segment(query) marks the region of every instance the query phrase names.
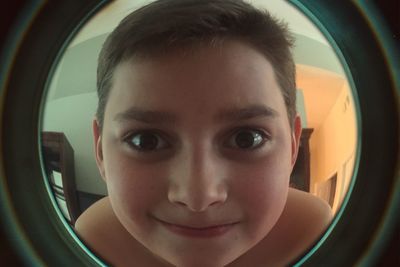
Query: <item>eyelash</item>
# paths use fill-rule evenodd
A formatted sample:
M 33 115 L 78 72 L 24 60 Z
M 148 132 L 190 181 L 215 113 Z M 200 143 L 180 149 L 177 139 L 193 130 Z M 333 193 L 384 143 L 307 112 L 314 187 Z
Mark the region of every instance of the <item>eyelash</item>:
M 234 150 L 247 151 L 257 150 L 270 140 L 270 134 L 263 130 L 258 128 L 252 127 L 241 127 L 232 130 L 223 138 L 224 140 L 222 143 L 223 147 Z M 169 148 L 172 146 L 169 138 L 164 134 L 159 132 L 158 130 L 149 129 L 147 130 L 139 130 L 129 134 L 122 140 L 126 143 L 134 150 L 140 153 L 150 153 L 159 152 Z M 252 147 L 241 147 L 237 144 L 232 144 L 232 142 L 238 141 L 238 134 L 247 132 L 257 136 L 253 140 L 257 138 L 257 144 Z M 136 137 L 140 137 L 140 135 L 149 135 L 147 136 L 155 139 L 146 141 L 150 141 L 150 147 L 141 148 L 136 144 L 133 143 L 133 139 Z M 245 142 L 249 140 L 247 140 L 240 140 Z M 151 141 L 155 141 L 157 143 L 152 143 Z

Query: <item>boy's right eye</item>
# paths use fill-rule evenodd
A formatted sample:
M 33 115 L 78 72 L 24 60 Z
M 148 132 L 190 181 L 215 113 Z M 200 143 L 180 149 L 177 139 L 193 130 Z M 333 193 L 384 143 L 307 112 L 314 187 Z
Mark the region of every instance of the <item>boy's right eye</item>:
M 130 146 L 139 151 L 145 152 L 149 151 L 147 152 L 163 149 L 168 147 L 168 143 L 159 135 L 155 133 L 146 131 L 141 131 L 143 132 L 137 132 L 128 136 L 125 140 Z

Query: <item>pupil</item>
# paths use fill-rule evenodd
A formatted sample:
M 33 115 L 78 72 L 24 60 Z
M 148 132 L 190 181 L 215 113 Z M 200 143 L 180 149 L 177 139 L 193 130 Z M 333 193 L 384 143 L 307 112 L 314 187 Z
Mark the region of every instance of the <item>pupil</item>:
M 157 146 L 158 141 L 156 137 L 156 136 L 149 134 L 138 134 L 133 140 L 134 145 L 141 149 L 142 150 L 151 150 L 156 148 Z
M 252 147 L 254 143 L 254 137 L 252 133 L 248 132 L 240 132 L 242 133 L 238 133 L 235 140 L 237 145 L 241 148 L 245 148 Z

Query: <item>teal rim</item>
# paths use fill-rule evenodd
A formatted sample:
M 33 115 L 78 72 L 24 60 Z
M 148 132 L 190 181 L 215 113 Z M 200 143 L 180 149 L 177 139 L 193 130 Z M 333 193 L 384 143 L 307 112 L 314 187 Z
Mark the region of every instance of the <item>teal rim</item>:
M 290 0 L 290 3 L 293 5 L 312 21 L 314 24 L 321 32 L 334 50 L 344 70 L 352 95 L 352 99 L 355 107 L 357 134 L 357 138 L 355 158 L 352 177 L 346 194 L 340 206 L 340 207 L 330 225 L 317 243 L 297 262 L 293 266 L 297 267 L 303 265 L 321 246 L 330 235 L 332 233 L 338 222 L 341 218 L 351 196 L 352 191 L 353 191 L 357 176 L 361 154 L 361 133 L 362 131 L 360 105 L 359 104 L 357 90 L 349 67 L 339 47 L 330 33 L 316 16 L 307 8 L 303 5 L 302 1 L 296 0 Z
M 342 217 L 354 189 L 360 163 L 361 153 L 361 110 L 354 81 L 351 74 L 349 66 L 333 37 L 316 16 L 301 3 L 305 0 L 290 0 L 291 4 L 301 11 L 317 26 L 327 39 L 339 58 L 348 80 L 351 90 L 356 113 L 357 131 L 357 141 L 353 172 L 349 188 L 337 213 L 327 231 L 310 251 L 297 262 L 293 266 L 302 266 L 322 245 L 331 234 Z M 19 220 L 13 208 L 10 195 L 7 191 L 7 184 L 3 163 L 0 167 L 1 176 L 0 187 L 0 210 L 3 222 L 9 233 L 9 239 L 18 250 L 26 263 L 30 266 L 47 266 L 38 255 L 18 222 Z M 400 180 L 397 172 L 397 179 L 387 208 L 380 227 L 376 232 L 368 249 L 364 251 L 363 257 L 358 262 L 359 266 L 371 266 L 371 262 L 375 262 L 394 228 L 396 214 L 400 208 Z M 24 36 L 24 32 L 28 30 L 30 25 L 40 10 L 44 3 L 37 1 L 29 6 L 31 7 L 23 13 L 19 24 L 14 30 L 15 34 L 8 41 L 5 47 L 9 54 L 1 54 L 0 81 L 3 97 L 7 82 L 8 70 L 12 68 L 14 57 Z M 378 39 L 388 42 L 379 42 L 386 56 L 386 60 L 391 66 L 393 82 L 398 90 L 400 86 L 399 63 L 395 61 L 400 58 L 395 48 L 389 41 L 388 34 L 385 30 L 384 24 L 372 6 L 356 2 L 361 10 L 361 14 L 365 15 Z M 55 211 L 59 219 L 54 220 L 55 226 L 61 226 L 67 231 L 59 234 L 66 235 L 67 232 L 81 249 L 99 266 L 107 266 L 85 246 L 68 224 L 57 204 L 45 174 L 43 158 L 39 155 L 43 182 L 51 203 L 51 209 Z M 83 24 L 108 1 L 102 1 L 83 18 L 64 42 L 52 64 L 51 69 L 48 74 L 43 91 L 42 103 L 46 96 L 51 79 L 59 61 L 66 48 Z M 39 106 L 39 122 L 38 135 L 39 137 L 42 124 L 44 105 Z M 0 103 L 4 107 L 4 96 Z M 38 144 L 40 152 L 41 140 Z M 4 146 L 3 138 L 0 145 Z M 75 244 L 66 244 L 71 247 Z

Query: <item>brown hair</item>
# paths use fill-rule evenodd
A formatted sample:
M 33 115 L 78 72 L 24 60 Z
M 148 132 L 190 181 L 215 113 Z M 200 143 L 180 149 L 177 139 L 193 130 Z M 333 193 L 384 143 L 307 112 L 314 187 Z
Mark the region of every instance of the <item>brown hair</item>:
M 296 112 L 295 64 L 290 49 L 293 44 L 293 39 L 285 24 L 273 17 L 265 10 L 260 10 L 241 0 L 157 0 L 133 12 L 123 19 L 117 27 L 106 39 L 99 56 L 97 74 L 97 88 L 99 101 L 96 115 L 101 130 L 103 124 L 105 107 L 112 84 L 113 73 L 117 65 L 126 60 L 136 57 L 149 57 L 168 52 L 175 48 L 183 49 L 194 47 L 201 44 L 210 45 L 229 38 L 243 41 L 258 50 L 269 60 L 272 65 L 286 105 L 289 121 L 292 127 Z

